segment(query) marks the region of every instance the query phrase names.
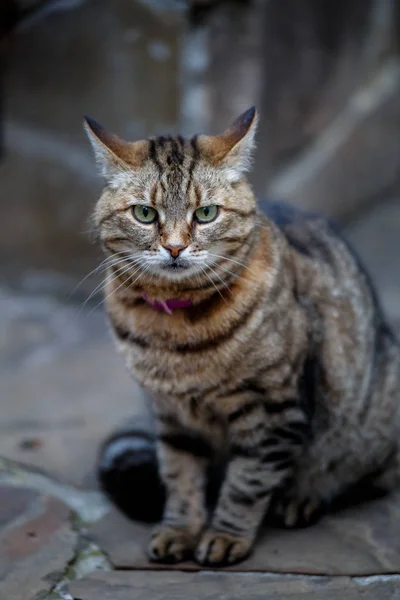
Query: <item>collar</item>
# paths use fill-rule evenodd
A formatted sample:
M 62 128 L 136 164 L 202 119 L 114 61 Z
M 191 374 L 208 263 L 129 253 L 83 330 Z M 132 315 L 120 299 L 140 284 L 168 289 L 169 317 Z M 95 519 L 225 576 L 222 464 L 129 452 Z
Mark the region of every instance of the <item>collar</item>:
M 186 300 L 171 298 L 173 299 L 161 300 L 154 300 L 149 298 L 146 294 L 142 294 L 142 298 L 155 310 L 165 312 L 171 315 L 174 312 L 172 311 L 177 309 L 186 308 L 192 305 L 191 300 Z

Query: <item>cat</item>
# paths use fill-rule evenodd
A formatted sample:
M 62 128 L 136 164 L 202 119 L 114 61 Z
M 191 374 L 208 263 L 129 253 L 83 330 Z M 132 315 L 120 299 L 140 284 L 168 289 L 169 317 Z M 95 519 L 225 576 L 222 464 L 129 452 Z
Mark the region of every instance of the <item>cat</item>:
M 261 212 L 245 175 L 251 164 L 257 120 L 256 108 L 250 108 L 219 136 L 198 135 L 190 139 L 172 135 L 129 143 L 106 131 L 89 117 L 84 124 L 106 185 L 94 212 L 94 223 L 109 266 L 105 290 L 105 305 L 117 345 L 133 375 L 150 396 L 156 423 L 158 469 L 167 494 L 162 519 L 152 534 L 147 554 L 153 561 L 178 562 L 192 555 L 199 564 L 214 567 L 236 563 L 251 553 L 260 525 L 269 510 L 288 527 L 311 524 L 335 498 L 366 478 L 388 490 L 396 483 L 399 467 L 400 348 L 386 322 L 371 283 L 353 251 L 326 220 L 278 203 L 267 204 L 266 216 Z M 223 478 L 214 512 L 209 519 L 205 501 L 208 466 L 215 463 L 223 465 Z

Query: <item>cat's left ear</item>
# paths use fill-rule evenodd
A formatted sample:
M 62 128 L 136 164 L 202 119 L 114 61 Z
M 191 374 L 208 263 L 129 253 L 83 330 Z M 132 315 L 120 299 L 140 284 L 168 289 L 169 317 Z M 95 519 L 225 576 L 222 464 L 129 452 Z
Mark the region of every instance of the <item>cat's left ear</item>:
M 251 107 L 236 119 L 234 123 L 221 135 L 213 136 L 198 136 L 198 143 L 200 148 L 213 165 L 226 169 L 226 173 L 229 180 L 233 182 L 239 180 L 244 172 L 248 171 L 251 166 L 252 155 L 255 145 L 255 136 L 258 120 L 258 115 L 255 107 Z
M 147 154 L 147 149 L 148 143 L 145 141 L 132 142 L 127 142 L 121 139 L 117 136 L 108 132 L 98 123 L 93 119 L 85 116 L 83 125 L 93 149 L 98 166 L 101 174 L 111 186 L 117 187 L 122 184 L 129 174 L 132 169 L 140 168 L 143 164 Z

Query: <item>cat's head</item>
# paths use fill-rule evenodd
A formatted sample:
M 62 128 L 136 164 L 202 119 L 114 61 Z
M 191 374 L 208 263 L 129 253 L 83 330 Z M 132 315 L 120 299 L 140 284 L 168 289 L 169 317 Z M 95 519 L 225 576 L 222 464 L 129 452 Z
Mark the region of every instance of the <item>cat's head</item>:
M 251 108 L 237 119 L 230 128 L 220 135 L 212 136 L 201 135 L 188 140 L 178 136 L 163 136 L 153 139 L 128 143 L 107 132 L 92 119 L 86 117 L 84 125 L 94 150 L 97 162 L 106 183 L 103 193 L 97 205 L 94 218 L 101 242 L 106 252 L 114 256 L 127 258 L 146 277 L 150 276 L 172 281 L 181 281 L 187 278 L 216 278 L 212 275 L 225 267 L 227 273 L 240 259 L 240 251 L 246 244 L 255 222 L 256 209 L 254 196 L 244 174 L 249 167 L 257 120 L 256 108 Z

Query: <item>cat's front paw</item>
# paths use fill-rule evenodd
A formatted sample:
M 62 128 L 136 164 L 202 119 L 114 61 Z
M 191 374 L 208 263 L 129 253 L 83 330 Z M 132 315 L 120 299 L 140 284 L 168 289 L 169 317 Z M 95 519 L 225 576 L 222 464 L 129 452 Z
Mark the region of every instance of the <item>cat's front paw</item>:
M 160 525 L 153 532 L 148 548 L 148 556 L 153 561 L 168 563 L 175 563 L 180 562 L 191 556 L 198 540 L 198 538 L 188 531 L 184 529 L 172 528 L 172 527 Z
M 195 552 L 195 558 L 198 563 L 209 566 L 221 566 L 234 564 L 244 559 L 250 554 L 253 543 L 251 539 L 244 537 L 230 535 L 231 534 L 209 529 L 203 535 Z

